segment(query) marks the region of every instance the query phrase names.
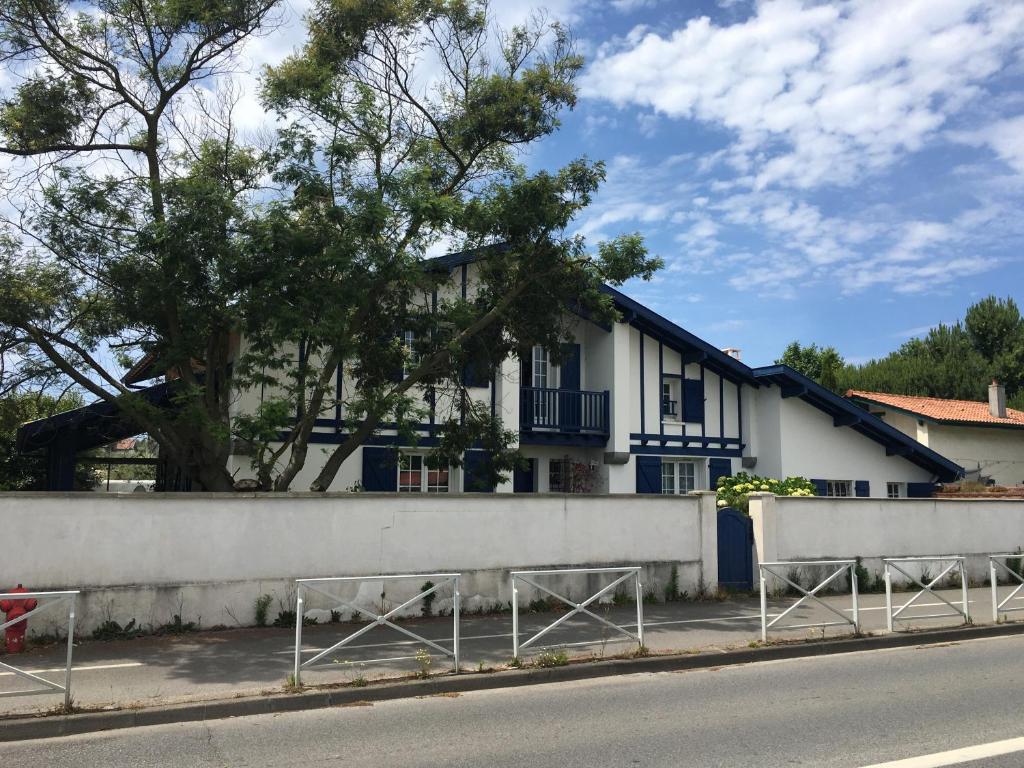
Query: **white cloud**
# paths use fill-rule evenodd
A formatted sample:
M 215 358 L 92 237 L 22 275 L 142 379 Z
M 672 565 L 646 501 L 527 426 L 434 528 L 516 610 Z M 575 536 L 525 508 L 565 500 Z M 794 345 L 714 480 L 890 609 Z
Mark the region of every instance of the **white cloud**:
M 949 136 L 954 140 L 974 146 L 987 146 L 1002 160 L 1020 174 L 1024 174 L 1024 114 L 995 122 L 988 126 L 974 131 L 962 132 L 952 132 Z
M 979 83 L 1002 68 L 1024 42 L 1024 4 L 982 0 L 857 0 L 831 5 L 782 0 L 760 3 L 754 14 L 742 22 L 720 26 L 703 16 L 666 35 L 640 28 L 602 47 L 582 82 L 584 96 L 652 109 L 671 118 L 696 120 L 731 130 L 735 137 L 726 158 L 759 189 L 774 185 L 808 188 L 825 183 L 852 183 L 918 149 L 979 92 Z M 1013 157 L 1018 146 L 1011 136 L 1001 140 Z

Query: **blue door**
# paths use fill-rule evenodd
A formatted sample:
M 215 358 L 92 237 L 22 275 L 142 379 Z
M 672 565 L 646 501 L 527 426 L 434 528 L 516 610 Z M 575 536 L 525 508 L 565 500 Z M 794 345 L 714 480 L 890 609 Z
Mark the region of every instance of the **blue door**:
M 753 590 L 752 558 L 753 532 L 752 519 L 740 512 L 730 508 L 719 509 L 717 516 L 718 558 L 718 580 L 721 587 L 739 590 Z

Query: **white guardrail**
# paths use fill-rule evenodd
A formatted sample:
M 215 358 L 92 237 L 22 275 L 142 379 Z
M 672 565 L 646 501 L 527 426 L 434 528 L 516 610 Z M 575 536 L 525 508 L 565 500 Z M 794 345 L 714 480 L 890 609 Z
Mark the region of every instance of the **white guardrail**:
M 585 614 L 637 642 L 639 647 L 644 646 L 643 615 L 643 591 L 640 575 L 641 568 L 637 566 L 629 567 L 581 568 L 517 571 L 511 571 L 513 656 L 518 660 L 521 650 L 532 644 L 577 614 Z M 518 583 L 525 583 L 570 606 L 571 610 L 520 644 Z M 589 610 L 589 606 L 630 579 L 634 581 L 635 589 L 637 632 L 633 632 Z M 621 575 L 592 595 L 578 603 L 537 582 L 537 577 L 583 574 L 617 574 Z
M 21 616 L 0 625 L 0 630 L 5 632 L 9 628 L 30 619 L 34 620 L 43 612 L 57 605 L 67 604 L 67 642 L 63 684 L 53 682 L 33 673 L 16 667 L 8 663 L 0 661 L 0 668 L 9 671 L 15 675 L 37 683 L 39 687 L 29 689 L 1 692 L 0 696 L 34 695 L 51 691 L 64 692 L 64 711 L 70 709 L 71 699 L 71 677 L 76 604 L 79 590 L 55 591 L 0 593 L 0 600 L 23 600 L 34 599 L 40 602 L 37 607 Z
M 295 685 L 301 685 L 301 669 L 309 667 L 365 634 L 378 627 L 386 626 L 442 653 L 453 658 L 455 672 L 459 672 L 459 634 L 460 608 L 459 573 L 437 573 L 433 574 L 413 574 L 297 579 L 295 644 L 293 680 Z M 342 606 L 368 618 L 369 623 L 328 648 L 318 652 L 310 659 L 302 661 L 302 635 L 306 591 L 315 592 L 332 600 L 335 606 Z M 453 603 L 452 610 L 453 626 L 452 649 L 449 649 L 390 620 L 408 607 L 436 592 L 446 584 L 451 584 L 453 589 Z M 374 613 L 337 596 L 326 589 L 332 584 L 373 581 L 393 581 L 422 579 L 436 583 L 385 613 Z M 383 659 L 359 660 L 366 663 Z
M 893 558 L 883 559 L 886 594 L 887 629 L 892 632 L 896 621 L 904 611 L 911 607 L 920 597 L 927 594 L 947 605 L 953 612 L 947 612 L 909 616 L 901 620 L 905 621 L 956 616 L 962 616 L 965 624 L 970 622 L 968 587 L 964 564 L 964 557 L 954 555 Z M 896 571 L 921 588 L 906 602 L 894 611 L 892 599 L 892 571 Z M 962 599 L 960 608 L 935 591 L 935 587 L 941 580 L 954 571 L 959 575 Z M 928 563 L 948 564 L 940 573 L 926 584 L 919 578 L 907 572 L 902 566 Z
M 792 561 L 759 563 L 759 576 L 761 616 L 761 642 L 767 642 L 768 630 L 773 627 L 780 629 L 794 629 L 852 625 L 855 633 L 859 633 L 859 620 L 858 589 L 855 560 L 818 560 L 814 561 Z M 767 610 L 767 584 L 766 573 L 780 579 L 803 595 L 796 602 L 769 621 Z M 801 605 L 809 601 L 814 601 L 839 617 L 840 621 L 831 621 L 784 625 L 778 624 L 781 620 Z M 843 612 L 821 599 L 818 594 L 844 573 L 848 575 L 852 600 L 852 616 L 848 616 Z M 806 589 L 779 571 L 784 568 L 788 571 L 803 567 L 819 567 L 832 569 L 831 573 L 810 590 Z
M 989 556 L 989 567 L 992 603 L 992 618 L 994 623 L 998 623 L 1001 610 L 1004 614 L 1019 611 L 1024 611 L 1024 606 L 1014 607 L 1007 607 L 1011 601 L 1018 599 L 1018 595 L 1024 588 L 1024 577 L 1010 568 L 1003 562 L 998 561 L 1013 558 L 1019 563 L 1022 556 L 1020 552 L 1016 553 L 995 554 Z M 1015 580 L 1018 585 L 1001 601 L 999 600 L 998 587 L 998 577 L 1000 570 L 1010 578 L 1010 587 Z

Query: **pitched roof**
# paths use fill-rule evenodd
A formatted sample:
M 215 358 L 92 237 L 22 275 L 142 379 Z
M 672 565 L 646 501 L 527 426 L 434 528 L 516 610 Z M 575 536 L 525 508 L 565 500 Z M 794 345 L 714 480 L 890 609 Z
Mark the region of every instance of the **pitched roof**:
M 964 469 L 940 454 L 915 440 L 872 414 L 785 365 L 772 365 L 753 369 L 754 377 L 780 386 L 782 398 L 797 397 L 833 417 L 835 427 L 845 426 L 858 432 L 885 447 L 887 455 L 898 455 L 917 465 L 930 471 L 942 482 L 950 482 L 964 476 Z
M 1006 418 L 999 418 L 991 415 L 988 402 L 936 398 L 854 390 L 849 390 L 846 394 L 847 398 L 890 407 L 926 418 L 937 422 L 966 425 L 994 425 L 1024 429 L 1024 412 L 1008 408 Z

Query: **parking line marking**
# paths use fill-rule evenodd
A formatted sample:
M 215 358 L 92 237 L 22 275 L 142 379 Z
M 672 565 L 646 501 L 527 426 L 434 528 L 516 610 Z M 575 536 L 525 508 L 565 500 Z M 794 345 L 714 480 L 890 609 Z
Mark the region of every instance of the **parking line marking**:
M 85 671 L 127 668 L 144 666 L 143 662 L 126 662 L 128 663 L 103 664 L 80 666 L 73 666 L 71 671 L 76 673 Z M 66 667 L 58 667 L 60 668 L 42 669 L 34 669 L 22 670 L 33 674 L 64 672 Z M 15 672 L 0 672 L 0 676 L 15 676 Z
M 942 768 L 946 766 L 952 766 L 983 759 L 1016 753 L 1024 750 L 1024 737 L 1005 740 L 921 756 L 874 764 L 863 768 Z

